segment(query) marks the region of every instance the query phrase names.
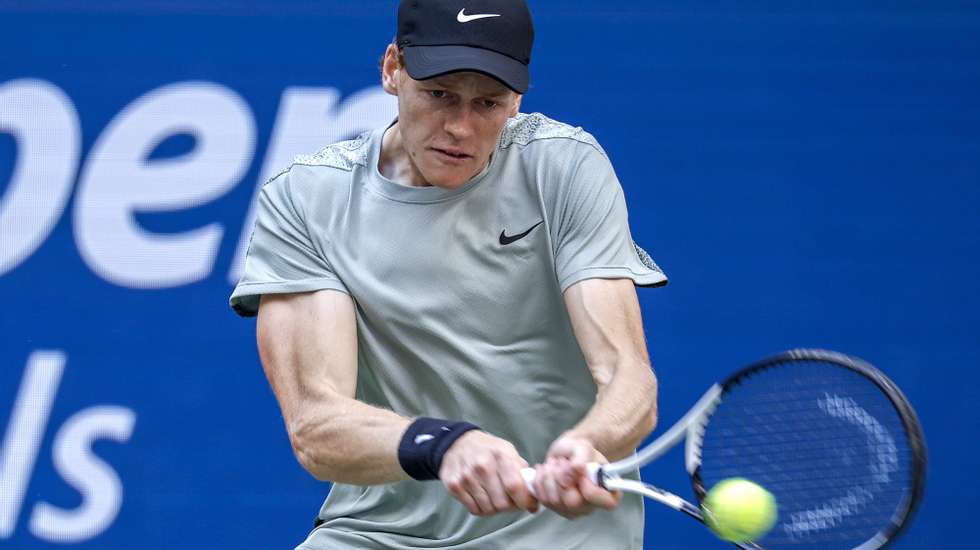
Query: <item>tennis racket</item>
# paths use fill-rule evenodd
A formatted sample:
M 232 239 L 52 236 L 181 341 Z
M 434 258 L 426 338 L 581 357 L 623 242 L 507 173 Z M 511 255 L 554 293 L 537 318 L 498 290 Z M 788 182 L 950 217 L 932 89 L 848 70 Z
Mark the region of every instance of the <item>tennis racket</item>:
M 778 521 L 768 533 L 755 541 L 735 544 L 740 548 L 758 550 L 874 550 L 885 547 L 905 529 L 924 494 L 926 451 L 923 434 L 914 410 L 894 383 L 873 366 L 861 360 L 825 350 L 802 349 L 784 352 L 746 367 L 711 387 L 680 421 L 632 457 L 605 465 L 591 464 L 588 470 L 594 482 L 608 489 L 640 494 L 704 522 L 702 508 L 672 493 L 636 479 L 625 478 L 686 439 L 685 461 L 697 502 L 701 503 L 710 487 L 727 478 L 744 477 L 760 485 L 774 495 L 778 508 Z M 527 468 L 522 472 L 530 488 L 535 470 Z

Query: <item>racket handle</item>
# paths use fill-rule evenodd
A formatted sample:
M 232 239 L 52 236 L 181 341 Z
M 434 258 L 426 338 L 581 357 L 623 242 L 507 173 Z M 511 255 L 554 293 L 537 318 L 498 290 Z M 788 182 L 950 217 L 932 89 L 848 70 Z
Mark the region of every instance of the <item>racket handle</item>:
M 532 468 L 524 468 L 520 471 L 524 479 L 526 487 L 532 496 L 537 496 L 534 489 L 533 484 L 534 480 L 536 476 L 536 471 Z
M 602 467 L 600 464 L 592 462 L 587 464 L 587 475 L 593 482 L 602 487 L 600 480 Z M 536 496 L 533 485 L 536 475 L 536 471 L 532 468 L 525 468 L 520 471 L 523 477 L 527 488 L 532 495 Z

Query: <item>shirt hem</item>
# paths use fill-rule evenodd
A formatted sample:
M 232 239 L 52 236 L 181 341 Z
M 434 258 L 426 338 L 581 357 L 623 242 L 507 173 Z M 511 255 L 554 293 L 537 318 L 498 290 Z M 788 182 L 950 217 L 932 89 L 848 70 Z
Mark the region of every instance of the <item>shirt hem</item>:
M 229 304 L 236 313 L 244 317 L 251 317 L 257 315 L 259 302 L 258 297 L 265 294 L 278 294 L 311 292 L 321 290 L 336 290 L 349 295 L 349 291 L 338 279 L 318 278 L 295 281 L 257 282 L 239 283 L 229 300 Z
M 565 292 L 572 285 L 583 280 L 596 278 L 605 279 L 619 279 L 623 278 L 632 280 L 637 287 L 658 287 L 666 285 L 668 281 L 666 275 L 661 272 L 652 270 L 641 272 L 635 271 L 627 267 L 602 266 L 600 267 L 591 267 L 578 270 L 560 280 L 560 286 L 561 292 Z

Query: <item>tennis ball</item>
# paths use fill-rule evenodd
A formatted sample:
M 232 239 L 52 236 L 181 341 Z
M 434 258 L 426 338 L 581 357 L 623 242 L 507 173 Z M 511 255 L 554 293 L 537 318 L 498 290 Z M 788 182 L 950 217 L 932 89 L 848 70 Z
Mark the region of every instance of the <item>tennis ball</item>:
M 773 526 L 777 519 L 777 505 L 773 495 L 757 484 L 743 478 L 728 478 L 715 485 L 707 494 L 701 505 L 707 526 L 721 539 L 732 542 L 744 542 L 757 540 L 764 536 Z

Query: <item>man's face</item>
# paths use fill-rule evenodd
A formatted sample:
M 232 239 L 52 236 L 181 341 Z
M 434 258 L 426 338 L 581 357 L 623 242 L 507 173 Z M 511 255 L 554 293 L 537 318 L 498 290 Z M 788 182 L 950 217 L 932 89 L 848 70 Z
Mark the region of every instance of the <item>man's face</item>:
M 485 168 L 509 117 L 516 116 L 520 103 L 520 96 L 492 77 L 472 72 L 454 73 L 422 81 L 412 79 L 403 68 L 390 69 L 386 55 L 384 82 L 386 90 L 398 96 L 399 112 L 398 129 L 401 135 L 402 146 L 409 156 L 415 185 L 430 185 L 451 189 L 461 186 Z

